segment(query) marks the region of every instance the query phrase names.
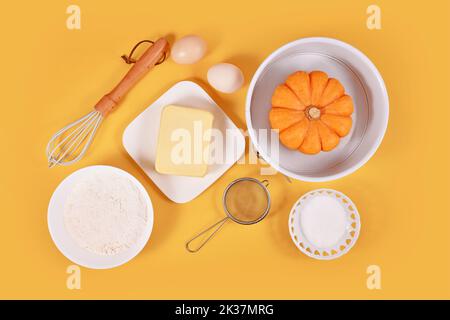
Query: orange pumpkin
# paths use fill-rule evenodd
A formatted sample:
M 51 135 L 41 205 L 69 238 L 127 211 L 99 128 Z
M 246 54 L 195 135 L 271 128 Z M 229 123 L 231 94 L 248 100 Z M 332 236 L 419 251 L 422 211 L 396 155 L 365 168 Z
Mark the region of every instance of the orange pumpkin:
M 326 73 L 319 71 L 309 73 L 298 71 L 289 76 L 284 84 L 279 85 L 275 90 L 272 97 L 272 108 L 269 115 L 271 127 L 278 130 L 281 143 L 289 149 L 298 150 L 306 154 L 316 154 L 322 151 L 332 151 L 339 143 L 340 139 L 350 132 L 352 125 L 352 115 L 354 108 L 352 98 L 345 94 L 345 89 L 339 81 L 333 78 L 329 78 Z

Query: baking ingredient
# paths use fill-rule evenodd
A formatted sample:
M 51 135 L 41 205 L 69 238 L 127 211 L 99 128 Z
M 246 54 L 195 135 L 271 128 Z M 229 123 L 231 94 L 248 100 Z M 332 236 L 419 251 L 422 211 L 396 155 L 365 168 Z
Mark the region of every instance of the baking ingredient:
M 275 90 L 272 97 L 272 108 L 269 115 L 269 119 L 272 129 L 279 129 L 279 138 L 283 145 L 290 149 L 298 150 L 306 154 L 316 154 L 322 151 L 330 151 L 337 147 L 341 138 L 347 135 L 352 127 L 352 115 L 354 108 L 352 98 L 345 94 L 345 89 L 339 81 L 333 78 L 329 78 L 326 73 L 319 71 L 314 71 L 309 74 L 303 71 L 297 71 L 289 76 L 284 83 L 279 85 Z
M 117 173 L 105 172 L 99 172 L 80 179 L 68 196 L 64 209 L 64 221 L 67 231 L 79 246 L 93 253 L 100 255 L 116 255 L 135 245 L 143 235 L 147 224 L 148 216 L 148 209 L 144 198 L 140 191 L 131 180 Z
M 197 62 L 202 59 L 206 52 L 207 48 L 206 42 L 200 37 L 195 35 L 188 35 L 181 38 L 175 42 L 171 50 L 171 56 L 174 61 L 179 64 L 192 64 Z
M 211 139 L 211 133 L 214 117 L 210 112 L 196 108 L 191 108 L 172 105 L 164 107 L 161 117 L 155 165 L 155 169 L 158 173 L 171 175 L 201 177 L 205 176 L 208 168 L 209 154 L 209 147 Z
M 232 93 L 236 91 L 241 88 L 244 82 L 244 78 L 241 70 L 236 66 L 232 64 L 228 63 L 220 63 L 213 66 L 208 70 L 207 77 L 209 83 L 212 87 L 221 92 L 226 93 Z
M 347 231 L 347 215 L 345 210 L 339 201 L 333 197 L 325 195 L 318 195 L 308 200 L 305 203 L 300 213 L 301 230 L 310 243 L 321 249 L 331 249 L 344 237 Z

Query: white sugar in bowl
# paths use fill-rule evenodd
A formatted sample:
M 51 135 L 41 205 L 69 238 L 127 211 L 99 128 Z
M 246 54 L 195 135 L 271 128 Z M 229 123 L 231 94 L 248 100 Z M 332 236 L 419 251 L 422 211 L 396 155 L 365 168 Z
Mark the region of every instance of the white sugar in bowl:
M 312 258 L 320 260 L 330 260 L 338 258 L 349 252 L 350 249 L 355 245 L 360 233 L 361 223 L 359 213 L 355 205 L 347 196 L 340 192 L 329 189 L 320 189 L 309 192 L 301 197 L 292 208 L 289 218 L 289 231 L 293 242 L 301 252 Z

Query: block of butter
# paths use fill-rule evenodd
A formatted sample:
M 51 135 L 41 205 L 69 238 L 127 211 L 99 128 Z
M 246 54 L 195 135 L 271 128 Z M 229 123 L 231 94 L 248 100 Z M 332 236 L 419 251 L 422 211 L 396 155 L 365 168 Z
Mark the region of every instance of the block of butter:
M 214 117 L 210 112 L 204 110 L 173 105 L 168 105 L 162 110 L 161 115 L 156 157 L 155 165 L 155 169 L 158 173 L 171 175 L 201 177 L 206 175 L 208 167 L 209 147 L 211 140 L 211 133 Z

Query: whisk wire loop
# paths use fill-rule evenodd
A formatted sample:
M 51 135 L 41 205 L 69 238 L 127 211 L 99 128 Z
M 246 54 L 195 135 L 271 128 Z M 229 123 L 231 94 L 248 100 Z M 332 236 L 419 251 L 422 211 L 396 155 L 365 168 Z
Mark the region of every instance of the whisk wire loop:
M 56 165 L 69 165 L 77 161 L 82 157 L 83 157 L 91 143 L 100 124 L 103 119 L 103 117 L 101 113 L 97 111 L 93 111 L 77 120 L 69 124 L 60 130 L 52 137 L 47 146 L 47 157 L 50 168 Z M 86 142 L 79 153 L 78 155 L 77 152 L 80 148 L 83 142 Z

